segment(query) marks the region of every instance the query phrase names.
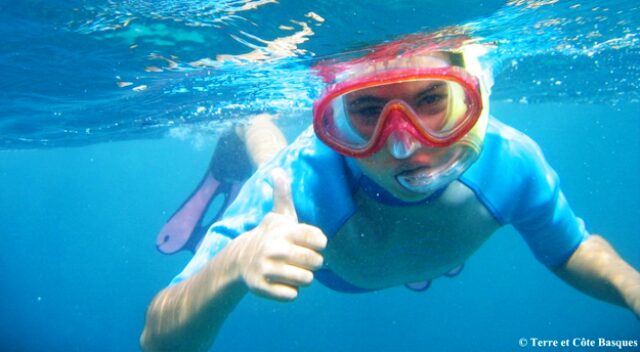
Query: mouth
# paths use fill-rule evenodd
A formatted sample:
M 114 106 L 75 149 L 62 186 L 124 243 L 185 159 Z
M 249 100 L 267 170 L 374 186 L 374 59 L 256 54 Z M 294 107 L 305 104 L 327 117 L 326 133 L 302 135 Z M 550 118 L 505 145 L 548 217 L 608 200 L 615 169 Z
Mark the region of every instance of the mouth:
M 432 185 L 434 181 L 434 177 L 433 168 L 427 166 L 403 171 L 396 175 L 395 177 L 397 181 L 401 186 L 410 191 L 420 193 L 426 193 L 432 191 Z

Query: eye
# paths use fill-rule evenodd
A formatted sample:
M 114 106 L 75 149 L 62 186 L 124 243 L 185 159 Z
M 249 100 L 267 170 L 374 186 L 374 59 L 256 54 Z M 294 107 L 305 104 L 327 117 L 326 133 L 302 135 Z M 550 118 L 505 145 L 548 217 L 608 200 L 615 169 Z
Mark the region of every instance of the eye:
M 385 107 L 386 101 L 377 97 L 365 96 L 366 97 L 361 97 L 347 104 L 347 110 L 352 123 L 359 125 L 363 127 L 375 126 L 381 113 Z
M 349 109 L 349 113 L 352 119 L 358 120 L 358 122 L 367 125 L 371 124 L 375 124 L 385 106 L 378 104 L 372 104 L 370 105 L 362 105 L 355 108 Z
M 446 84 L 442 83 L 431 86 L 426 89 L 420 94 L 417 97 L 415 101 L 415 109 L 421 116 L 425 116 L 438 114 L 445 110 L 449 102 L 449 90 Z
M 447 98 L 447 94 L 428 94 L 420 97 L 418 101 L 418 106 L 420 107 L 438 104 L 443 101 Z

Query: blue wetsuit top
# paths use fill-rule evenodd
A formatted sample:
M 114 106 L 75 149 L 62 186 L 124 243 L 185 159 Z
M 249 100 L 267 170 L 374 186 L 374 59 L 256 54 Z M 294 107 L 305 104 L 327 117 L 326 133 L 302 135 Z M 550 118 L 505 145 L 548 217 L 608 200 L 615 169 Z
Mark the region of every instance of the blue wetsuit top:
M 545 160 L 538 146 L 524 134 L 500 122 L 494 118 L 490 118 L 480 158 L 458 179 L 472 190 L 481 202 L 501 225 L 512 224 L 523 237 L 538 260 L 547 266 L 555 267 L 563 264 L 588 235 L 583 222 L 575 216 L 560 189 L 558 177 Z M 244 185 L 237 198 L 228 208 L 221 219 L 212 225 L 193 258 L 181 273 L 172 280 L 172 285 L 191 276 L 199 270 L 235 237 L 254 228 L 273 207 L 273 188 L 271 184 L 271 170 L 277 167 L 284 169 L 292 179 L 292 195 L 299 221 L 317 226 L 331 239 L 355 211 L 353 196 L 360 187 L 365 191 L 376 186 L 361 173 L 352 160 L 337 153 L 322 143 L 309 128 L 274 158 L 262 166 Z M 332 279 L 324 272 L 320 281 L 337 290 L 354 292 L 363 291 L 334 275 Z M 381 194 L 379 202 L 393 202 L 393 198 L 377 189 L 375 193 Z

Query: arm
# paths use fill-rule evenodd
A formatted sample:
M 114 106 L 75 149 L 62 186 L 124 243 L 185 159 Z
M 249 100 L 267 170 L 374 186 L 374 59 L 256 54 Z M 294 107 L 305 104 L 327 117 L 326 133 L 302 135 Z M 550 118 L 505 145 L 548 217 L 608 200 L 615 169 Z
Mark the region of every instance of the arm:
M 167 288 L 158 294 L 149 306 L 146 318 L 146 324 L 140 340 L 141 346 L 146 350 L 195 350 L 206 349 L 212 342 L 226 318 L 248 291 L 240 275 L 239 260 L 242 245 L 237 244 L 243 240 L 234 240 L 211 260 L 201 271 L 189 279 Z M 264 114 L 253 117 L 247 126 L 237 131 L 246 144 L 248 153 L 256 168 L 272 157 L 286 145 L 286 140 L 269 115 Z
M 206 350 L 213 341 L 223 322 L 247 292 L 247 288 L 241 280 L 237 263 L 234 259 L 238 254 L 237 243 L 232 242 L 219 253 L 198 273 L 189 279 L 165 289 L 158 294 L 151 303 L 147 312 L 144 330 L 140 339 L 141 348 L 146 351 L 161 350 L 178 350 L 185 351 Z
M 143 350 L 175 350 L 186 351 L 207 349 L 213 342 L 224 321 L 248 291 L 267 298 L 283 301 L 292 301 L 298 296 L 298 287 L 309 285 L 313 279 L 312 271 L 322 267 L 323 257 L 318 253 L 325 248 L 327 240 L 321 230 L 313 226 L 299 223 L 291 195 L 291 189 L 283 170 L 279 169 L 279 173 L 274 172 L 273 210 L 263 218 L 259 225 L 234 239 L 197 273 L 184 281 L 166 289 L 159 293 L 149 306 L 140 342 Z
M 556 275 L 574 287 L 596 298 L 628 308 L 633 311 L 636 316 L 640 319 L 640 273 L 621 258 L 606 240 L 599 236 L 593 235 L 583 241 L 565 264 L 553 270 Z
M 528 136 L 492 118 L 489 123 L 481 156 L 461 178 L 486 203 L 500 222 L 512 224 L 523 237 L 538 261 L 550 268 L 565 281 L 583 291 L 598 298 L 629 307 L 640 318 L 640 274 L 621 259 L 606 241 L 598 236 L 589 236 L 584 224 L 574 213 L 560 188 L 558 176 L 545 159 L 539 146 Z
M 267 114 L 261 114 L 253 117 L 247 126 L 238 133 L 244 141 L 249 155 L 255 167 L 257 167 L 272 158 L 282 149 L 286 146 L 287 142 L 282 132 L 272 121 L 274 117 Z

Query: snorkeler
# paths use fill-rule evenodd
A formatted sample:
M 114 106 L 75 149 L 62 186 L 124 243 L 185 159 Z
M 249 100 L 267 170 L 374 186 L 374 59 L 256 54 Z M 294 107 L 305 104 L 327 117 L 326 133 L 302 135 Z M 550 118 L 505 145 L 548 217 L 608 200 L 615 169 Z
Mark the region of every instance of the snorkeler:
M 374 48 L 366 56 L 347 62 L 335 62 L 315 67 L 330 87 L 314 104 L 313 125 L 251 176 L 220 220 L 211 226 L 196 254 L 183 271 L 150 304 L 140 342 L 144 350 L 202 350 L 211 345 L 228 315 L 248 292 L 282 302 L 296 299 L 300 289 L 316 279 L 331 289 L 344 292 L 366 292 L 402 285 L 419 290 L 428 287 L 431 279 L 457 273 L 463 264 L 499 227 L 510 224 L 521 234 L 538 260 L 564 280 L 592 296 L 628 308 L 640 317 L 640 274 L 625 262 L 602 237 L 588 233 L 582 220 L 574 214 L 560 188 L 557 174 L 551 169 L 533 140 L 489 115 L 490 74 L 480 63 L 477 45 L 416 36 Z

